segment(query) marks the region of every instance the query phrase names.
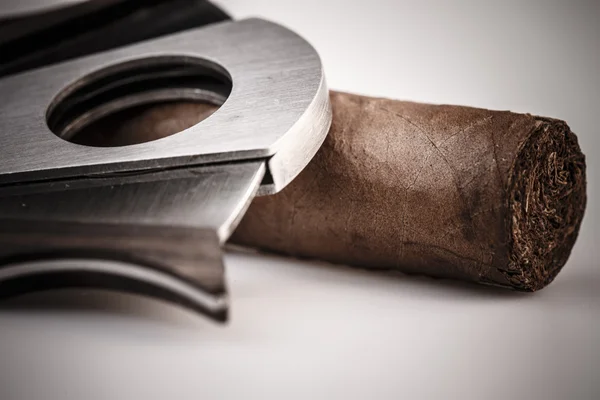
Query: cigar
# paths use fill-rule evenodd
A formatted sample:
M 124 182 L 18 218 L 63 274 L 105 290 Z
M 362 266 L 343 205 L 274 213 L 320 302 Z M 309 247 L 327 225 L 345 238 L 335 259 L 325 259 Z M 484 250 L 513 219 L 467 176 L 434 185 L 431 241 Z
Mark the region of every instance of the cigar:
M 578 234 L 586 206 L 585 159 L 575 135 L 564 121 L 530 115 L 457 106 L 422 104 L 332 92 L 333 123 L 325 143 L 308 166 L 291 184 L 278 194 L 256 198 L 231 239 L 235 243 L 281 254 L 375 269 L 392 269 L 406 273 L 463 280 L 527 291 L 539 290 L 552 281 L 567 261 Z M 217 107 L 208 104 L 172 103 L 127 112 L 95 125 L 79 135 L 82 145 L 91 140 L 96 144 L 119 145 L 141 142 L 172 134 L 210 115 Z

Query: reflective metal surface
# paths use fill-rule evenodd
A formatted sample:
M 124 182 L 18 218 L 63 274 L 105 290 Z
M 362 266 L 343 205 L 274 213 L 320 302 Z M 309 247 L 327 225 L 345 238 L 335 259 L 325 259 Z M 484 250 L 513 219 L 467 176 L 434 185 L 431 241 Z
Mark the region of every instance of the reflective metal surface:
M 323 141 L 331 119 L 327 90 L 320 60 L 314 49 L 296 34 L 278 25 L 259 19 L 250 19 L 237 22 L 229 22 L 189 31 L 1 79 L 0 85 L 3 101 L 0 106 L 0 185 L 17 182 L 48 180 L 73 176 L 196 165 L 225 161 L 273 158 L 266 167 L 272 180 L 262 192 L 271 193 L 282 189 L 307 163 Z M 88 82 L 132 68 L 132 64 L 165 58 L 204 63 L 229 75 L 233 84 L 230 96 L 218 111 L 208 119 L 178 134 L 151 142 L 117 148 L 99 148 L 76 145 L 65 141 L 51 132 L 46 121 L 49 106 Z
M 43 290 L 61 287 L 84 286 L 141 293 L 178 303 L 221 320 L 226 318 L 227 298 L 221 247 L 239 221 L 257 190 L 265 171 L 264 162 L 243 163 L 109 178 L 21 186 L 12 196 L 0 197 L 0 261 L 5 265 L 0 270 L 0 299 L 33 290 Z M 51 263 L 40 264 L 40 260 L 56 260 Z M 98 260 L 118 261 L 113 264 Z
M 255 195 L 273 193 L 284 187 L 306 166 L 325 138 L 332 118 L 320 59 L 311 46 L 289 30 L 264 20 L 254 19 L 215 25 L 0 79 L 0 89 L 5 99 L 0 105 L 0 281 L 0 298 L 29 291 L 60 287 L 87 286 L 140 293 L 172 301 L 223 321 L 227 315 L 227 300 L 221 249 Z M 213 115 L 187 130 L 150 142 L 119 147 L 89 147 L 67 141 L 85 126 L 113 112 L 153 101 L 199 99 L 223 106 Z

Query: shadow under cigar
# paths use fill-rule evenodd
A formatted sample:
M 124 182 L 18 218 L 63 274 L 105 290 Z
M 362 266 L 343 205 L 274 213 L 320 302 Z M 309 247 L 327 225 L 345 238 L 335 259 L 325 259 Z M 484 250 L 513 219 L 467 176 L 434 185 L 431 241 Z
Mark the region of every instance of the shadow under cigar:
M 361 298 L 383 296 L 388 299 L 397 299 L 400 304 L 406 300 L 419 302 L 424 301 L 484 303 L 529 302 L 550 296 L 560 300 L 559 305 L 566 307 L 577 306 L 587 302 L 600 302 L 600 293 L 596 292 L 597 280 L 576 279 L 582 275 L 568 276 L 548 289 L 533 293 L 524 293 L 502 288 L 465 282 L 410 275 L 388 270 L 370 270 L 316 261 L 302 260 L 270 254 L 235 246 L 228 246 L 226 260 L 228 277 L 230 281 L 233 307 L 244 308 L 244 300 L 262 298 L 264 304 L 281 300 L 284 311 L 286 301 L 293 301 L 297 293 L 314 296 L 311 301 L 328 301 L 329 287 L 338 297 L 336 301 L 340 307 L 353 308 L 354 295 Z M 205 323 L 205 318 L 178 306 L 143 296 L 119 292 L 90 289 L 60 289 L 31 293 L 0 301 L 0 315 L 18 314 L 26 316 L 34 314 L 108 317 L 158 323 L 167 326 L 181 326 L 193 329 Z M 235 312 L 233 323 L 239 318 L 249 319 Z M 305 310 L 310 311 L 311 305 L 307 305 Z
M 312 277 L 322 283 L 329 282 L 336 285 L 347 284 L 355 285 L 358 280 L 369 290 L 378 290 L 373 287 L 378 287 L 382 290 L 409 290 L 414 293 L 416 297 L 425 297 L 432 296 L 438 299 L 452 299 L 456 300 L 477 299 L 488 300 L 501 299 L 522 299 L 535 296 L 535 293 L 518 292 L 510 289 L 455 280 L 435 278 L 421 275 L 411 275 L 389 269 L 365 268 L 335 264 L 312 259 L 292 258 L 234 245 L 228 245 L 227 249 L 230 254 L 251 257 L 264 258 L 275 262 L 282 259 L 288 260 L 284 263 L 286 271 L 292 273 L 303 280 Z
M 600 293 L 597 289 L 600 283 L 596 276 L 575 272 L 562 274 L 546 288 L 536 292 L 521 292 L 505 288 L 454 280 L 433 278 L 426 276 L 409 275 L 394 271 L 360 268 L 312 260 L 304 260 L 260 252 L 256 250 L 237 246 L 227 246 L 228 254 L 226 258 L 235 275 L 246 274 L 246 283 L 234 285 L 233 290 L 238 297 L 245 296 L 253 297 L 262 294 L 252 293 L 252 288 L 263 290 L 268 285 L 273 288 L 284 280 L 291 288 L 274 289 L 284 302 L 295 295 L 287 293 L 296 289 L 296 293 L 308 293 L 318 301 L 329 301 L 331 297 L 344 296 L 334 299 L 339 306 L 351 308 L 355 305 L 355 298 L 371 301 L 389 308 L 399 307 L 398 311 L 427 307 L 437 302 L 443 307 L 448 304 L 487 305 L 494 306 L 501 304 L 511 307 L 530 309 L 551 304 L 554 311 L 561 309 L 567 312 L 594 312 L 600 308 Z M 245 258 L 244 268 L 236 266 L 236 258 Z M 586 266 L 576 263 L 579 271 Z M 390 316 L 397 315 L 390 311 Z

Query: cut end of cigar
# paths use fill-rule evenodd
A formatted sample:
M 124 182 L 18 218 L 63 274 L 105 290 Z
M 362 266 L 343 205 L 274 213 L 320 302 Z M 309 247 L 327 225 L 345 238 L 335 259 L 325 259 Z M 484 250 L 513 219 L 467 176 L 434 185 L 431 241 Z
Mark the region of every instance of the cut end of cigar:
M 509 231 L 509 267 L 504 273 L 515 289 L 525 291 L 537 291 L 552 282 L 566 262 L 577 237 L 584 213 L 586 201 L 585 157 L 582 153 L 575 135 L 564 122 L 550 119 L 538 118 L 537 128 L 522 145 L 512 167 L 508 187 Z

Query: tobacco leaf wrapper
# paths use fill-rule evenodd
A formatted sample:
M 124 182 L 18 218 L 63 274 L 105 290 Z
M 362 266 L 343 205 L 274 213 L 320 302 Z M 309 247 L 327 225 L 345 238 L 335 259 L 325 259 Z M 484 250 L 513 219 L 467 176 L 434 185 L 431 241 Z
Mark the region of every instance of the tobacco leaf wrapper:
M 232 238 L 237 243 L 285 254 L 365 267 L 397 269 L 406 273 L 474 281 L 528 291 L 540 289 L 552 281 L 566 262 L 577 237 L 586 204 L 585 160 L 575 135 L 563 121 L 535 116 L 455 106 L 419 104 L 332 92 L 333 124 L 325 143 L 309 166 L 280 194 L 256 199 Z
M 552 281 L 566 262 L 577 237 L 586 204 L 585 160 L 575 135 L 563 121 L 529 115 L 456 106 L 421 104 L 332 92 L 333 124 L 323 146 L 305 170 L 287 187 L 276 195 L 256 198 L 231 239 L 235 243 L 292 256 L 317 259 L 362 267 L 392 269 L 407 273 L 471 281 L 508 287 L 524 291 L 538 290 Z M 192 125 L 215 110 L 210 104 L 164 104 L 130 114 L 114 115 L 108 126 L 99 124 L 81 135 L 88 142 L 122 145 L 168 135 Z

